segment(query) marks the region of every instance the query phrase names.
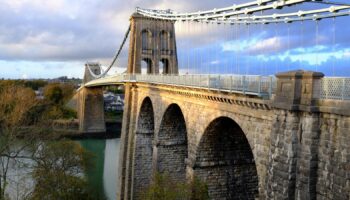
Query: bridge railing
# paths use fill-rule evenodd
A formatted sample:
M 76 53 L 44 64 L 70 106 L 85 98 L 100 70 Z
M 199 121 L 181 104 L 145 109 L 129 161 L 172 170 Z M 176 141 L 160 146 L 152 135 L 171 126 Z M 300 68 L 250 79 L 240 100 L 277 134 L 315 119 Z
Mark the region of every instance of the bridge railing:
M 320 98 L 322 99 L 326 99 L 345 100 L 350 100 L 350 78 L 336 77 L 326 77 L 321 79 L 320 88 Z
M 157 83 L 173 85 L 194 87 L 203 88 L 211 90 L 217 90 L 230 92 L 235 93 L 240 93 L 253 95 L 270 97 L 275 89 L 276 82 L 273 76 L 242 75 L 154 75 L 150 74 L 144 75 L 138 74 L 136 75 L 126 75 L 124 80 L 131 80 L 139 82 Z
M 260 96 L 267 98 L 271 97 L 275 93 L 277 85 L 276 77 L 272 76 L 244 75 L 177 75 L 141 74 L 120 74 L 111 76 L 89 82 L 87 86 L 105 85 L 106 82 L 111 83 L 134 82 L 145 82 L 150 83 L 174 85 L 188 87 L 193 87 L 237 93 Z M 316 95 L 321 99 L 350 100 L 350 78 L 338 77 L 325 77 L 320 80 L 319 89 L 314 91 L 320 93 Z

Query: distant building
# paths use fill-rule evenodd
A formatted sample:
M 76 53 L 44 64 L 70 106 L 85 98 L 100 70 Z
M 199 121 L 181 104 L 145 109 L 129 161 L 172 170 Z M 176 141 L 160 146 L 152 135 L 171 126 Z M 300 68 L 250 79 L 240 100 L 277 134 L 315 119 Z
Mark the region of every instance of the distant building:
M 123 111 L 124 107 L 124 94 L 115 94 L 111 92 L 105 92 L 103 96 L 104 96 L 104 110 L 107 111 Z
M 36 98 L 41 100 L 44 99 L 44 94 L 43 87 L 40 87 L 39 89 L 35 91 L 36 97 Z

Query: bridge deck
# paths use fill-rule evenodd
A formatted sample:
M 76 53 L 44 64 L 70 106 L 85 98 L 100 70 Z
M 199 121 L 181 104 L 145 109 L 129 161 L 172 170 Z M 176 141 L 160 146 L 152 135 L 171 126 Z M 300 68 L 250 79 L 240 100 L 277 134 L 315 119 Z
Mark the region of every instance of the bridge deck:
M 126 82 L 144 82 L 149 83 L 171 85 L 195 88 L 199 88 L 211 90 L 215 90 L 234 93 L 238 93 L 257 96 L 266 97 L 272 96 L 271 95 L 274 90 L 276 82 L 274 76 L 263 76 L 249 75 L 245 76 L 237 75 L 155 75 L 151 74 L 147 75 L 136 74 L 132 75 L 126 74 L 116 75 L 94 80 L 84 85 L 86 87 L 91 87 L 107 85 L 114 84 L 122 84 Z
M 84 87 L 90 87 L 103 86 L 117 84 L 123 84 L 127 82 L 142 82 L 158 84 L 170 85 L 194 88 L 199 88 L 233 93 L 237 93 L 262 97 L 265 98 L 270 98 L 276 89 L 276 78 L 272 76 L 244 75 L 169 75 L 149 74 L 145 75 L 139 74 L 119 74 L 117 75 L 109 76 L 91 81 L 85 84 Z M 321 99 L 350 100 L 350 78 L 334 77 L 327 77 L 322 79 L 319 86 L 320 96 Z

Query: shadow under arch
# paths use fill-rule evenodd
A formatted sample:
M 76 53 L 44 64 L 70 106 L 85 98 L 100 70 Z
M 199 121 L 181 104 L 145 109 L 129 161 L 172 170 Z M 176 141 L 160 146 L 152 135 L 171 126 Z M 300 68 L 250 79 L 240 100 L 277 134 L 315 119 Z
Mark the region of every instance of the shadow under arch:
M 161 173 L 166 173 L 175 181 L 182 181 L 186 180 L 186 167 L 185 160 L 188 154 L 187 147 L 187 132 L 185 120 L 183 113 L 180 108 L 177 104 L 171 104 L 166 110 L 162 118 L 158 135 L 157 146 L 157 171 Z
M 211 199 L 254 199 L 258 197 L 258 178 L 256 166 L 252 150 L 244 133 L 238 124 L 230 118 L 226 117 L 219 117 L 212 121 L 206 129 L 202 137 L 198 146 L 195 163 L 193 169 L 194 175 L 207 183 L 209 195 Z
M 154 111 L 150 97 L 146 97 L 143 101 L 140 108 L 137 121 L 137 127 L 135 137 L 134 167 L 133 175 L 134 179 L 133 184 L 133 194 L 138 197 L 144 190 L 146 188 L 150 185 L 152 178 L 153 170 L 152 165 L 153 161 L 153 150 L 154 128 Z

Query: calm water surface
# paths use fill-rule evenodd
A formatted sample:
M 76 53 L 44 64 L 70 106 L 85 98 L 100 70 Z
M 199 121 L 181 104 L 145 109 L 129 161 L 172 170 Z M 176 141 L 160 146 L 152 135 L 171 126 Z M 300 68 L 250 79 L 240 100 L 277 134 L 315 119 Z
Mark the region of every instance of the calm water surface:
M 116 193 L 118 185 L 118 169 L 119 155 L 120 141 L 119 137 L 114 139 L 86 139 L 78 140 L 79 144 L 85 149 L 91 152 L 95 155 L 94 158 L 94 167 L 88 170 L 86 174 L 90 185 L 96 192 L 100 197 L 104 197 L 109 200 L 116 200 Z

